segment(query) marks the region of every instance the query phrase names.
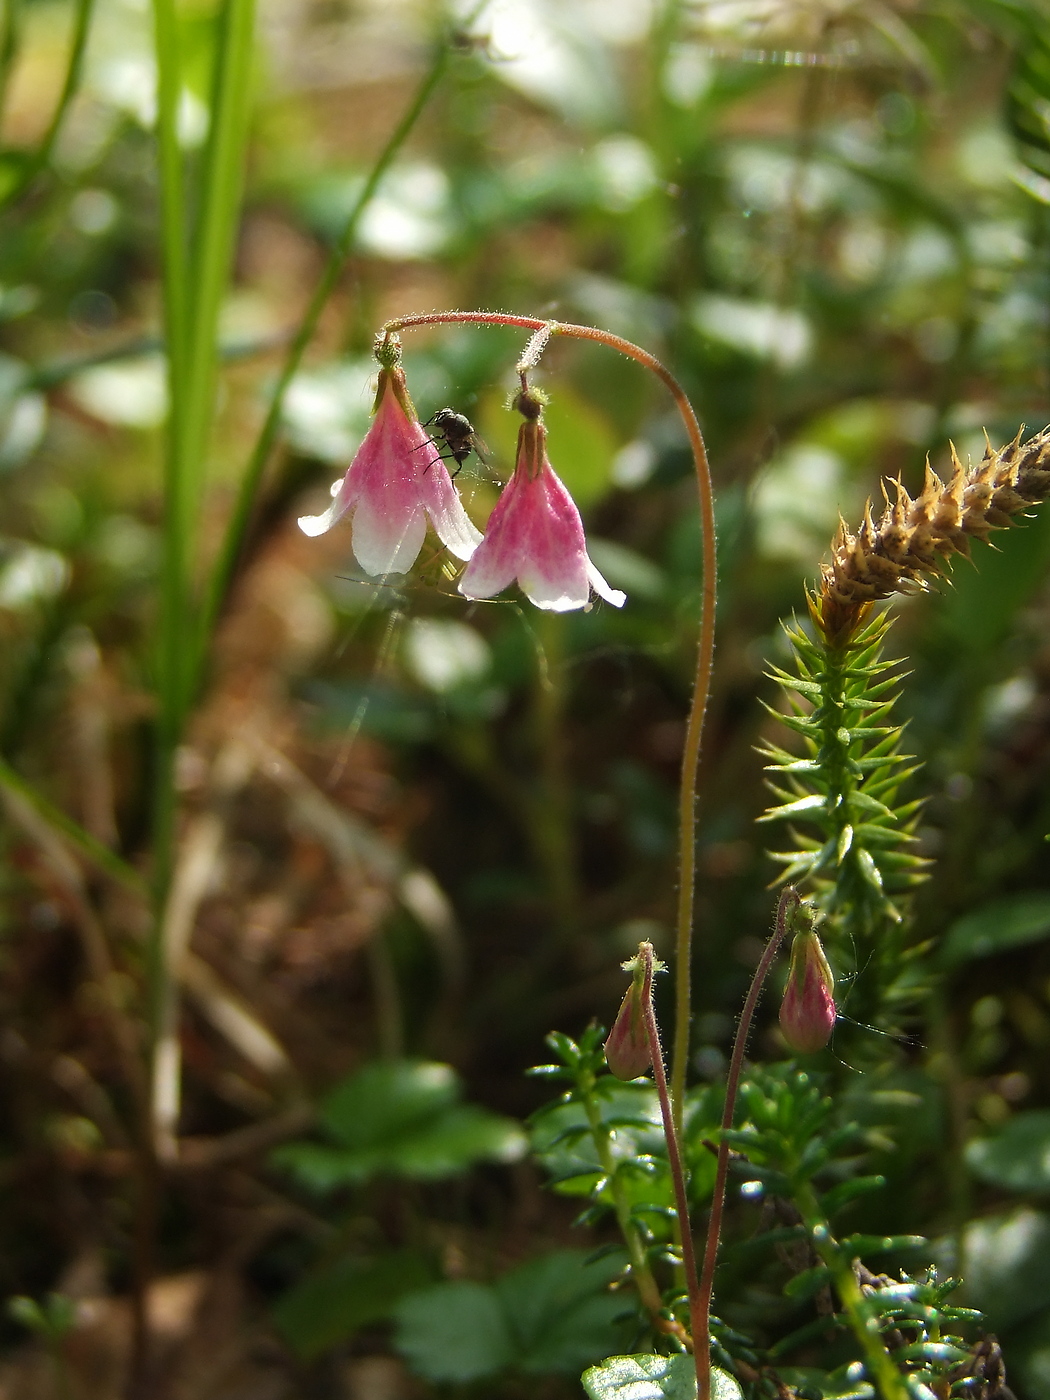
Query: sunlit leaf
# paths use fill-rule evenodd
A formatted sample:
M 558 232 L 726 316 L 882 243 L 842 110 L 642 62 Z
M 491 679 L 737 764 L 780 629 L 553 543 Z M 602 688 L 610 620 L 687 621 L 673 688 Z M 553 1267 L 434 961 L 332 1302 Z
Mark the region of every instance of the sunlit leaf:
M 584 1388 L 591 1400 L 693 1400 L 697 1391 L 697 1386 L 694 1357 L 688 1354 L 665 1356 L 650 1354 L 611 1357 L 584 1373 L 582 1380 Z M 711 1400 L 743 1400 L 743 1393 L 737 1381 L 728 1373 L 716 1367 L 712 1369 Z

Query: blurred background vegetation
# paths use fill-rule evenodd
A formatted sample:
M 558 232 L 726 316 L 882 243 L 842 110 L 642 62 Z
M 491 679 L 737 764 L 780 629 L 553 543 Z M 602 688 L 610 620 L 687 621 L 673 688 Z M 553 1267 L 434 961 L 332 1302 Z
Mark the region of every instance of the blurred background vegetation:
M 361 218 L 351 259 L 283 406 L 283 446 L 270 467 L 178 767 L 182 850 L 197 861 L 185 911 L 182 1150 L 165 1180 L 150 1304 L 159 1396 L 413 1398 L 471 1378 L 447 1369 L 420 1296 L 440 1280 L 467 1281 L 498 1329 L 541 1292 L 555 1311 L 474 1365 L 476 1394 L 572 1396 L 581 1364 L 618 1346 L 601 1261 L 581 1267 L 573 1203 L 545 1189 L 518 1125 L 544 1098 L 522 1070 L 544 1056 L 543 1035 L 615 1014 L 625 958 L 644 936 L 666 952 L 674 906 L 675 799 L 699 603 L 699 530 L 689 455 L 670 405 L 638 370 L 603 351 L 558 342 L 543 359 L 552 459 L 586 515 L 594 559 L 629 605 L 556 618 L 507 598 L 468 606 L 431 540 L 414 577 L 380 584 L 357 573 L 345 529 L 308 542 L 294 520 L 321 507 L 369 422 L 372 331 L 389 315 L 472 306 L 596 323 L 656 350 L 683 380 L 704 424 L 719 491 L 720 638 L 702 776 L 694 1071 L 715 1082 L 771 913 L 760 742 L 776 695 L 763 666 L 786 655 L 778 620 L 799 609 L 840 515 L 854 522 L 884 473 L 918 487 L 927 453 L 938 468 L 1050 417 L 1050 11 L 1042 0 L 492 0 L 469 18 L 419 0 L 265 0 L 259 19 L 248 178 L 232 290 L 223 307 L 221 399 L 207 466 L 205 554 L 216 545 L 285 347 L 365 178 L 439 47 L 451 58 L 428 107 Z M 120 1058 L 142 1041 L 142 901 L 70 850 L 17 789 L 20 776 L 144 875 L 149 865 L 164 381 L 151 15 L 142 0 L 7 0 L 0 29 L 0 755 L 9 768 L 0 870 L 0 1296 L 15 1300 L 1 1327 L 0 1396 L 116 1396 L 127 1361 L 136 1210 L 133 1094 Z M 967 1301 L 986 1309 L 1021 1400 L 1050 1394 L 1050 522 L 1044 511 L 929 596 L 903 602 L 891 643 L 910 671 L 902 695 L 932 871 L 915 916 L 938 976 L 922 1016 L 875 1086 L 891 1127 L 871 1139 L 893 1188 L 882 1228 L 922 1231 L 967 1274 Z M 408 379 L 422 418 L 447 404 L 469 415 L 490 448 L 457 481 L 480 523 L 511 467 L 515 421 L 504 405 L 521 336 L 461 328 L 406 335 Z M 191 80 L 180 100 L 180 141 L 192 168 L 207 133 L 215 15 L 207 0 L 187 0 L 178 17 Z M 77 16 L 90 25 L 79 86 L 51 140 Z M 758 1282 L 736 1278 L 740 1317 L 768 1317 Z M 848 1094 L 856 1027 L 825 1061 Z M 769 1011 L 754 1052 L 783 1055 Z

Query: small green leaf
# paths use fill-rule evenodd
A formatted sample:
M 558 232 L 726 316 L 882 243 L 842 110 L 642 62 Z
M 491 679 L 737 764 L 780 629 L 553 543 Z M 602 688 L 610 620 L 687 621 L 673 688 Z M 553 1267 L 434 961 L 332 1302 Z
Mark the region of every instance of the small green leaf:
M 627 1257 L 622 1249 L 590 1261 L 582 1251 L 562 1250 L 541 1256 L 501 1277 L 495 1287 L 518 1344 L 518 1365 L 524 1372 L 533 1374 L 574 1373 L 607 1349 L 614 1338 L 613 1320 L 632 1306 L 624 1295 L 609 1291 L 608 1285 L 622 1273 Z
M 1050 935 L 1050 894 L 1043 892 L 1029 892 L 990 902 L 959 919 L 950 928 L 941 949 L 941 961 L 948 966 L 956 966 L 966 961 L 1038 941 Z
M 799 1300 L 811 1297 L 818 1292 L 829 1282 L 831 1276 L 829 1268 L 825 1265 L 820 1265 L 805 1270 L 788 1280 L 783 1289 L 785 1296 L 794 1300 Z
M 272 1311 L 277 1328 L 302 1358 L 310 1360 L 353 1336 L 361 1327 L 387 1317 L 403 1294 L 422 1288 L 434 1275 L 421 1255 L 404 1249 L 374 1259 L 344 1258 L 309 1276 L 282 1296 Z
M 495 1291 L 489 1286 L 467 1281 L 454 1281 L 409 1295 L 396 1308 L 395 1347 L 417 1373 L 432 1381 L 466 1382 L 495 1374 L 511 1365 L 515 1357 L 515 1346 L 508 1322 Z
M 648 1354 L 610 1357 L 584 1373 L 582 1383 L 590 1400 L 694 1400 L 697 1390 L 695 1362 L 691 1355 L 681 1353 L 671 1356 Z M 727 1371 L 712 1367 L 712 1400 L 743 1400 L 743 1394 L 737 1382 Z
M 1017 1114 L 995 1135 L 971 1141 L 967 1146 L 965 1154 L 967 1164 L 971 1171 L 983 1181 L 1015 1191 L 1050 1191 L 1050 1110 L 1031 1110 Z
M 444 1064 L 406 1060 L 369 1064 L 338 1086 L 322 1105 L 318 1125 L 335 1143 L 305 1142 L 286 1144 L 272 1154 L 272 1160 L 298 1177 L 309 1188 L 322 1193 L 342 1185 L 355 1185 L 383 1173 L 418 1180 L 437 1180 L 457 1174 L 478 1161 L 516 1161 L 526 1152 L 526 1138 L 518 1124 L 475 1105 L 460 1104 L 461 1084 L 451 1067 Z
M 607 1285 L 622 1272 L 626 1256 L 621 1250 L 593 1260 L 582 1250 L 562 1250 L 538 1257 L 503 1276 L 494 1286 L 463 1281 L 441 1284 L 406 1297 L 397 1307 L 395 1345 L 416 1372 L 431 1380 L 465 1381 L 482 1378 L 512 1368 L 528 1374 L 577 1373 L 581 1367 L 616 1344 L 615 1318 L 631 1306 L 622 1295 L 610 1292 Z
M 327 1097 L 321 1108 L 320 1121 L 333 1137 L 345 1146 L 356 1147 L 395 1137 L 410 1128 L 432 1119 L 460 1098 L 457 1078 L 451 1067 L 445 1064 L 406 1060 L 377 1062 L 366 1066 L 346 1080 Z

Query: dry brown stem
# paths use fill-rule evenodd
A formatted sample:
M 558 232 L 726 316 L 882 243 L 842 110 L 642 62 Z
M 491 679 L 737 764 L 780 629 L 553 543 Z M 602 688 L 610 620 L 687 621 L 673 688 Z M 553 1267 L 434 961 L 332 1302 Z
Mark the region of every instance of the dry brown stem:
M 952 554 L 968 556 L 971 539 L 986 541 L 993 531 L 1009 527 L 1028 508 L 1043 501 L 1050 492 L 1050 428 L 1022 442 L 1023 427 L 1012 442 L 997 451 L 989 444 L 977 468 L 965 468 L 951 447 L 953 474 L 946 485 L 927 464 L 923 491 L 913 500 L 899 479 L 892 481 L 893 499 L 883 484 L 885 508 L 876 522 L 869 499 L 860 529 L 853 534 L 842 520 L 832 547 L 832 561 L 824 565 L 813 618 L 830 644 L 839 646 L 850 638 L 866 617 L 872 604 L 897 592 L 912 592 L 927 586 L 925 576 L 942 574 Z

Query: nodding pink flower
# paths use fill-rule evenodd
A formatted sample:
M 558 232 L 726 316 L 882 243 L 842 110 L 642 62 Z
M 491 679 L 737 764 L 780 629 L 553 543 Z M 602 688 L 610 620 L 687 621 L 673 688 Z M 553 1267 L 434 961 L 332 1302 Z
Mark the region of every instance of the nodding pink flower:
M 799 1054 L 812 1054 L 824 1048 L 831 1036 L 837 1015 L 834 997 L 834 978 L 818 936 L 810 926 L 797 931 L 792 944 L 788 980 L 779 1015 L 780 1028 L 789 1046 Z
M 372 424 L 351 463 L 328 510 L 321 515 L 299 518 L 298 525 L 309 537 L 324 534 L 348 511 L 353 510 L 352 549 L 363 570 L 372 575 L 408 572 L 416 560 L 425 538 L 427 516 L 445 547 L 460 560 L 470 559 L 482 536 L 468 518 L 443 461 L 418 418 L 407 391 L 404 374 L 397 362 L 396 347 L 380 346 L 381 366 Z
M 545 428 L 539 420 L 540 400 L 524 391 L 515 404 L 527 416 L 519 431 L 515 469 L 490 516 L 484 537 L 459 581 L 459 591 L 470 599 L 492 598 L 515 580 L 534 606 L 558 612 L 587 607 L 592 591 L 619 608 L 626 602 L 626 594 L 611 588 L 588 557 L 583 525 L 575 503 L 547 460 Z

